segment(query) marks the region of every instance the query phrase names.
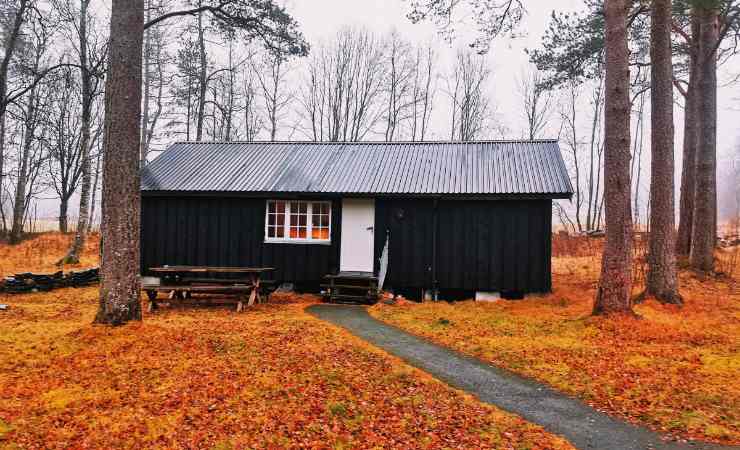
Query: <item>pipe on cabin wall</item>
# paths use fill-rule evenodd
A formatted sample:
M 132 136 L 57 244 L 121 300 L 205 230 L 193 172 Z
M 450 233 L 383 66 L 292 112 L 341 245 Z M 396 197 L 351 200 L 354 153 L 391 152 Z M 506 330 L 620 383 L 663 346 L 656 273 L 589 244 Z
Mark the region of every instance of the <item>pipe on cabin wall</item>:
M 438 302 L 438 290 L 437 267 L 437 251 L 438 241 L 437 237 L 438 219 L 438 205 L 439 199 L 435 198 L 433 202 L 433 220 L 432 253 L 432 268 L 433 300 Z

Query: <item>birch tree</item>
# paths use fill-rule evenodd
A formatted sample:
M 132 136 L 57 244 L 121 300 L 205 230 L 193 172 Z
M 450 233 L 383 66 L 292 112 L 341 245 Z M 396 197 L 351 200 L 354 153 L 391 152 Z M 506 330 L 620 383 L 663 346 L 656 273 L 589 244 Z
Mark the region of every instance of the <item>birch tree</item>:
M 291 69 L 287 54 L 281 48 L 263 52 L 259 60 L 252 63 L 252 70 L 259 87 L 263 101 L 267 128 L 271 142 L 275 140 L 282 122 L 285 118 L 289 106 L 295 96 L 290 88 L 287 77 Z
M 437 61 L 437 57 L 431 44 L 425 46 L 421 46 L 416 49 L 415 59 L 413 63 L 414 70 L 413 81 L 413 96 L 414 100 L 412 105 L 411 118 L 410 137 L 412 141 L 425 141 L 427 134 L 430 120 L 434 105 L 434 101 L 436 92 L 438 75 L 435 66 Z
M 461 51 L 457 53 L 456 62 L 448 79 L 448 94 L 452 103 L 451 125 L 450 140 L 469 141 L 482 138 L 484 132 L 491 124 L 493 111 L 492 103 L 485 90 L 492 73 L 482 56 L 473 55 L 470 51 Z
M 377 36 L 365 29 L 343 28 L 332 40 L 321 43 L 315 50 L 308 62 L 308 73 L 303 85 L 300 99 L 305 133 L 315 141 L 359 141 L 366 138 L 382 118 L 384 101 L 383 94 L 386 67 L 383 63 L 384 55 L 383 43 Z
M 546 86 L 543 74 L 535 67 L 527 70 L 523 72 L 518 81 L 518 91 L 522 104 L 523 115 L 526 120 L 527 128 L 527 139 L 534 140 L 544 131 L 548 124 L 550 117 L 553 97 L 551 89 Z
M 81 96 L 79 83 L 71 69 L 66 69 L 60 81 L 54 84 L 50 94 L 50 102 L 46 117 L 48 131 L 48 155 L 47 170 L 49 183 L 59 199 L 59 231 L 64 233 L 68 232 L 68 215 L 69 201 L 79 186 L 83 171 L 83 162 L 79 144 L 81 127 L 80 95 Z
M 35 182 L 41 169 L 45 164 L 46 156 L 42 144 L 46 130 L 43 115 L 49 100 L 48 84 L 31 82 L 25 96 L 21 97 L 19 111 L 20 121 L 22 128 L 22 138 L 19 146 L 15 188 L 14 192 L 12 224 L 9 240 L 12 245 L 20 242 L 23 236 L 24 226 L 30 200 L 34 193 Z M 36 77 L 44 63 L 52 31 L 39 19 L 30 22 L 27 31 L 29 35 L 29 47 L 25 64 L 21 64 L 21 73 L 26 72 L 28 77 Z
M 165 87 L 169 84 L 170 78 L 166 71 L 166 67 L 169 62 L 169 56 L 167 48 L 168 30 L 165 23 L 160 22 L 150 27 L 145 30 L 143 48 L 143 95 L 141 141 L 141 150 L 140 154 L 141 166 L 146 165 L 156 131 L 164 111 L 164 101 Z M 163 0 L 146 0 L 145 11 L 145 21 L 149 20 L 164 13 L 167 6 Z
M 89 220 L 92 171 L 90 153 L 93 123 L 93 108 L 96 97 L 102 94 L 102 78 L 106 61 L 107 43 L 98 37 L 91 23 L 90 0 L 80 0 L 78 11 L 71 3 L 58 3 L 58 9 L 63 12 L 69 28 L 68 38 L 76 50 L 77 61 L 80 74 L 81 92 L 81 112 L 79 149 L 82 168 L 80 199 L 78 213 L 78 221 L 74 239 L 67 253 L 58 263 L 62 264 L 77 263 L 86 240 Z

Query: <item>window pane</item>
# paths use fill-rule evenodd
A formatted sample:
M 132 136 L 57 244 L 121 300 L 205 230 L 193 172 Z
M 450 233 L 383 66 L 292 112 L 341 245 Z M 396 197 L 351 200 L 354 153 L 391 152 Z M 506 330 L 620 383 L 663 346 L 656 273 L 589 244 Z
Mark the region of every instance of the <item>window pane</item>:
M 268 200 L 267 205 L 267 237 L 281 239 L 312 240 L 326 241 L 330 239 L 330 203 L 314 201 L 290 201 Z M 309 235 L 309 222 L 311 230 Z M 309 210 L 312 211 L 309 218 Z
M 328 240 L 329 238 L 329 230 L 326 228 L 313 228 L 312 231 L 311 236 L 312 234 L 312 239 L 317 240 Z

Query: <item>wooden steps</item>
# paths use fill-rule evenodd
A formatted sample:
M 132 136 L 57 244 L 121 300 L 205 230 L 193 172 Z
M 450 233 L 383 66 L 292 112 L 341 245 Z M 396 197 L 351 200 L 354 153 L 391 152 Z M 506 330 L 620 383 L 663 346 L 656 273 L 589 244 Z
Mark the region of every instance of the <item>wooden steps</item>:
M 320 285 L 325 291 L 323 291 L 325 300 L 332 303 L 371 304 L 376 303 L 379 295 L 377 279 L 372 273 L 360 272 L 341 272 L 335 275 L 329 275 L 325 276 L 326 283 Z

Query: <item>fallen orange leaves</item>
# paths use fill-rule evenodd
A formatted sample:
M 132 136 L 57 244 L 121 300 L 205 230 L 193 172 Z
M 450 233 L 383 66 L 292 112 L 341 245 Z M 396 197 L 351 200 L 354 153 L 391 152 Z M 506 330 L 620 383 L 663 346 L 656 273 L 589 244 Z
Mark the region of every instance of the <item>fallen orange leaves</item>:
M 0 318 L 0 448 L 348 448 L 572 448 L 567 442 L 519 418 L 486 405 L 435 380 L 349 335 L 306 314 L 297 299 L 284 296 L 279 304 L 264 304 L 237 315 L 228 308 L 164 308 L 140 322 L 117 328 L 91 326 L 96 306 L 95 287 L 0 297 L 0 301 L 12 305 Z
M 64 234 L 56 232 L 46 232 L 13 246 L 0 243 L 0 276 L 8 276 L 17 273 L 27 272 L 52 273 L 61 269 L 55 265 L 66 253 L 74 237 L 74 234 Z M 92 233 L 87 240 L 81 259 L 80 264 L 65 266 L 65 270 L 94 267 L 98 265 L 99 243 L 99 233 Z
M 508 369 L 545 382 L 565 392 L 578 396 L 598 408 L 664 432 L 684 437 L 727 443 L 740 444 L 740 291 L 735 281 L 718 278 L 700 279 L 688 272 L 681 273 L 681 288 L 686 304 L 683 308 L 664 306 L 652 301 L 635 307 L 641 318 L 602 318 L 590 317 L 599 269 L 597 257 L 554 257 L 554 293 L 540 297 L 534 296 L 522 301 L 503 301 L 495 303 L 465 302 L 450 304 L 442 302 L 396 307 L 378 305 L 370 310 L 374 316 L 410 331 Z

